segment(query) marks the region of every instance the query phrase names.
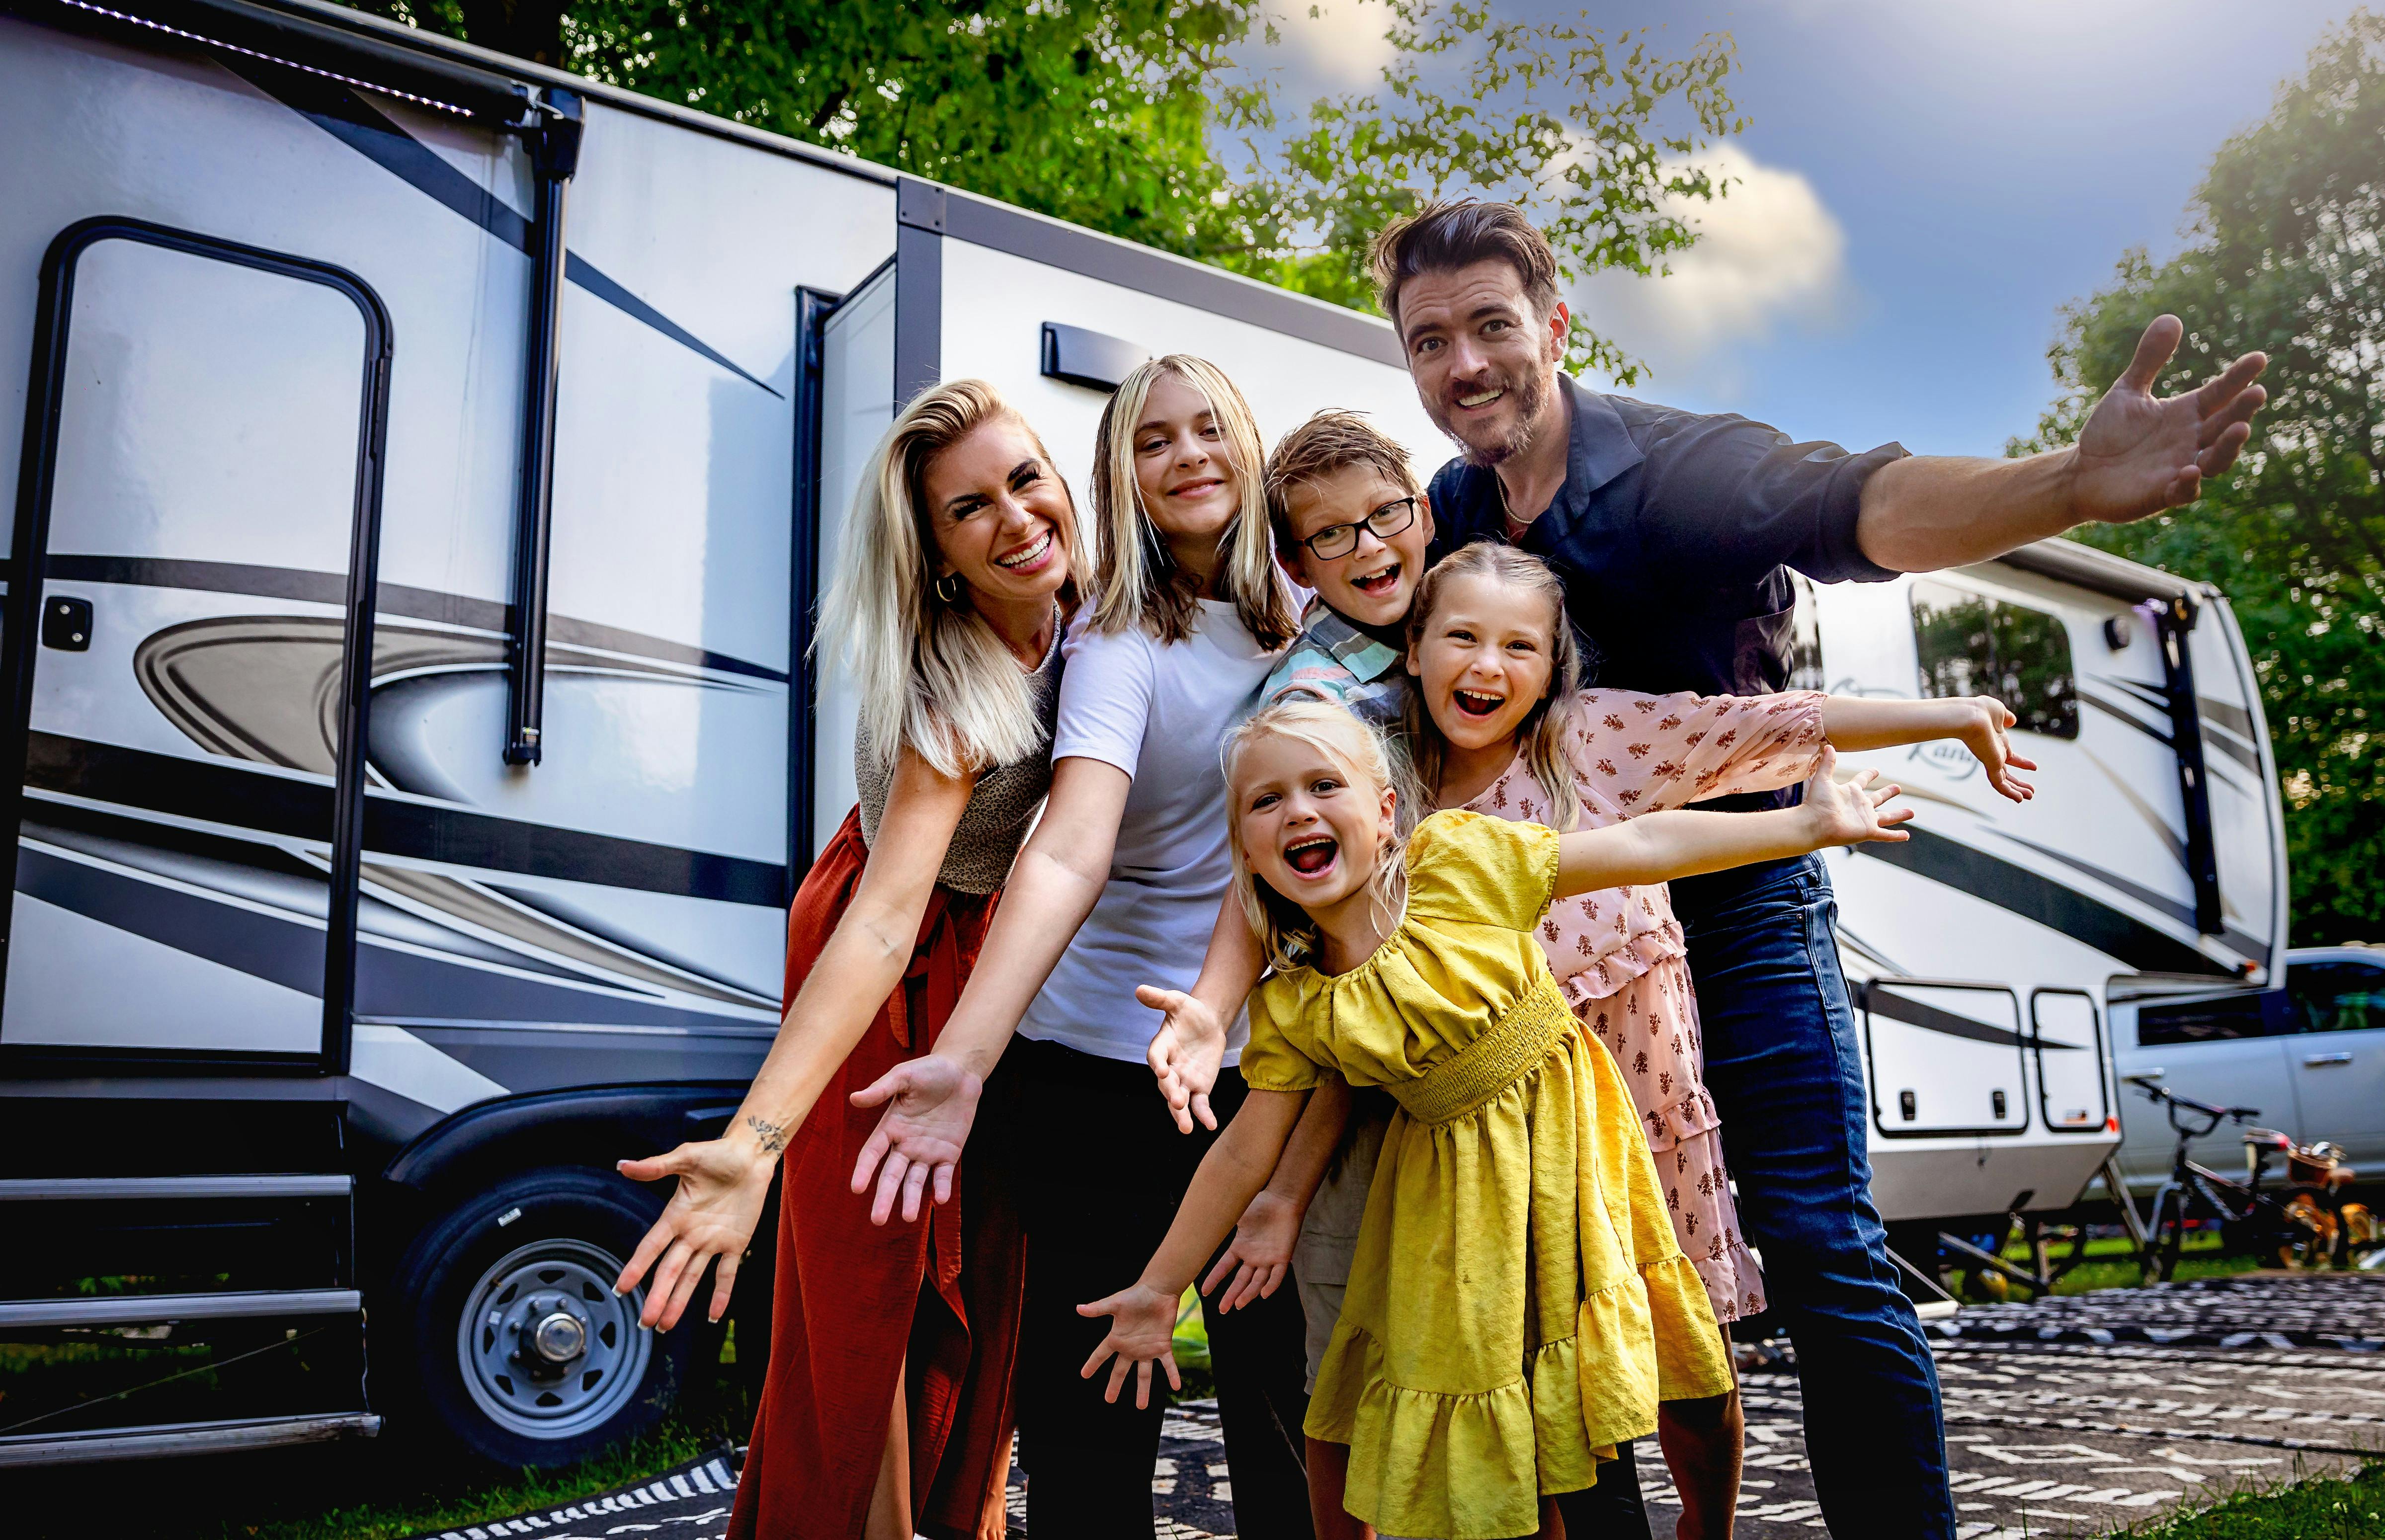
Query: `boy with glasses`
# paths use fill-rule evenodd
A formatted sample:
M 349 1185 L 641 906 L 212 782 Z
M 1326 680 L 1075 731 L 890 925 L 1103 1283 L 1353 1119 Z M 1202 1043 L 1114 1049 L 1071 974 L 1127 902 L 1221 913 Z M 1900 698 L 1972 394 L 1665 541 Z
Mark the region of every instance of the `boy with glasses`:
M 1266 492 L 1279 561 L 1294 581 L 1315 591 L 1299 636 L 1262 689 L 1263 703 L 1297 694 L 1339 702 L 1378 726 L 1396 724 L 1404 700 L 1406 620 L 1434 532 L 1430 507 L 1403 449 L 1354 411 L 1322 410 L 1280 441 L 1265 470 Z

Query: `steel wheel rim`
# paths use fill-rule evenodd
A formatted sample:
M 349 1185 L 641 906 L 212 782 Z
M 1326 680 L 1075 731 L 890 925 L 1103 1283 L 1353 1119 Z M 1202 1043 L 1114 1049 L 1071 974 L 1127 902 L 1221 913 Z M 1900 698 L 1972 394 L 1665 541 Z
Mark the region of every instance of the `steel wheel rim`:
M 624 1263 L 602 1248 L 578 1240 L 556 1238 L 531 1242 L 493 1262 L 469 1291 L 456 1331 L 458 1363 L 465 1388 L 478 1409 L 501 1428 L 535 1440 L 556 1441 L 576 1437 L 606 1424 L 634 1398 L 651 1357 L 653 1333 L 638 1324 L 643 1287 L 618 1297 L 610 1290 Z

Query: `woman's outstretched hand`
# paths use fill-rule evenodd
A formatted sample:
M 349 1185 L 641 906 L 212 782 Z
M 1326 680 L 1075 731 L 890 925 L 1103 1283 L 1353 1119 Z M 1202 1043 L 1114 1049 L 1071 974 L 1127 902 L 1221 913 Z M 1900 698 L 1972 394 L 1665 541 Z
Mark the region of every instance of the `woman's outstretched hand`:
M 1151 1041 L 1146 1057 L 1181 1133 L 1192 1133 L 1195 1119 L 1207 1130 L 1218 1127 L 1210 1102 L 1226 1046 L 1227 1026 L 1211 1008 L 1188 993 L 1146 985 L 1137 987 L 1136 997 L 1143 1006 L 1164 1013 L 1164 1020 Z
M 1204 1296 L 1216 1291 L 1230 1273 L 1231 1281 L 1215 1301 L 1220 1312 L 1247 1306 L 1276 1292 L 1287 1274 L 1304 1216 L 1290 1200 L 1264 1189 L 1253 1198 L 1238 1224 L 1231 1241 L 1200 1285 Z
M 676 1325 L 701 1283 L 708 1263 L 718 1260 L 707 1319 L 717 1323 L 729 1307 L 735 1277 L 757 1225 L 783 1136 L 775 1133 L 759 1143 L 738 1135 L 683 1145 L 660 1157 L 618 1162 L 619 1173 L 641 1183 L 678 1177 L 676 1190 L 613 1285 L 617 1294 L 628 1294 L 654 1268 L 654 1282 L 639 1317 L 643 1326 L 667 1331 Z
M 1164 1365 L 1170 1388 L 1181 1390 L 1181 1380 L 1171 1351 L 1178 1308 L 1177 1301 L 1140 1283 L 1103 1299 L 1076 1308 L 1085 1317 L 1111 1316 L 1114 1320 L 1108 1333 L 1087 1360 L 1080 1376 L 1089 1380 L 1115 1355 L 1105 1399 L 1115 1404 L 1130 1368 L 1137 1377 L 1136 1408 L 1148 1407 L 1154 1361 Z
M 1836 751 L 1825 746 L 1814 774 L 1804 785 L 1801 808 L 1813 822 L 1816 848 L 1875 842 L 1892 843 L 1906 841 L 1911 835 L 1899 826 L 1912 820 L 1913 809 L 1903 808 L 1883 810 L 1883 805 L 1900 793 L 1901 787 L 1893 783 L 1876 786 L 1877 771 L 1860 770 L 1842 782 L 1836 777 Z
M 2014 753 L 2007 730 L 2017 724 L 2017 716 L 1998 698 L 1984 696 L 1972 697 L 1967 704 L 1975 711 L 1958 738 L 1983 765 L 1990 784 L 1996 792 L 2018 803 L 2033 797 L 2034 786 L 2013 774 L 2014 770 L 2037 770 L 2037 764 Z
M 856 1195 L 869 1190 L 873 1173 L 878 1182 L 870 1216 L 873 1225 L 888 1223 L 899 1195 L 903 1221 L 914 1223 L 922 1212 L 922 1199 L 932 1180 L 932 1200 L 940 1204 L 951 1199 L 955 1170 L 973 1124 L 982 1087 L 980 1078 L 951 1059 L 932 1053 L 900 1064 L 850 1099 L 856 1108 L 886 1106 L 885 1113 L 861 1151 L 850 1185 Z

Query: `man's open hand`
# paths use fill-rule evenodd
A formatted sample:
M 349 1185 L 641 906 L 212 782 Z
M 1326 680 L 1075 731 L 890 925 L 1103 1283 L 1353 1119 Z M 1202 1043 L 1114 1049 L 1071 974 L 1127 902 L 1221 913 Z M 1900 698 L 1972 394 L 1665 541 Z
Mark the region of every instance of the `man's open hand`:
M 2247 353 L 2197 390 L 2158 400 L 2151 392 L 2183 337 L 2183 324 L 2175 315 L 2154 318 L 2141 337 L 2131 365 L 2094 407 L 2075 446 L 2073 511 L 2076 521 L 2129 522 L 2196 500 L 2204 478 L 2221 474 L 2232 466 L 2251 435 L 2250 419 L 2266 400 L 2266 391 L 2254 382 L 2266 366 L 2266 354 Z

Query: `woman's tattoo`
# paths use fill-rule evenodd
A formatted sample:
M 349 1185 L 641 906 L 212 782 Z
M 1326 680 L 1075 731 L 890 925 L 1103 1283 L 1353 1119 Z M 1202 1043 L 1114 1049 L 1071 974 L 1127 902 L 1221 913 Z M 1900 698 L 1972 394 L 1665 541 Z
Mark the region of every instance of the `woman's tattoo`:
M 745 1120 L 758 1136 L 763 1153 L 775 1153 L 784 1149 L 788 1132 L 784 1125 L 776 1124 L 749 1114 Z

